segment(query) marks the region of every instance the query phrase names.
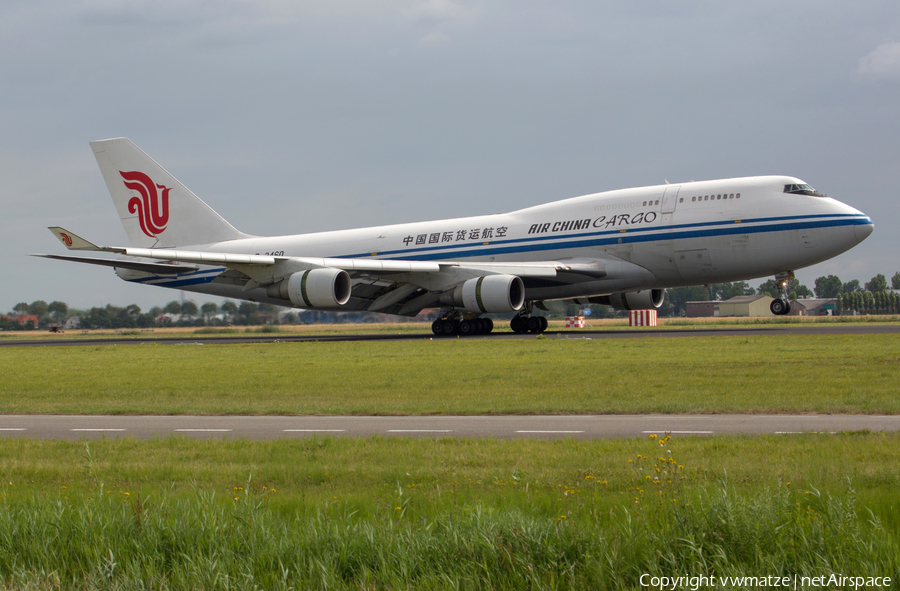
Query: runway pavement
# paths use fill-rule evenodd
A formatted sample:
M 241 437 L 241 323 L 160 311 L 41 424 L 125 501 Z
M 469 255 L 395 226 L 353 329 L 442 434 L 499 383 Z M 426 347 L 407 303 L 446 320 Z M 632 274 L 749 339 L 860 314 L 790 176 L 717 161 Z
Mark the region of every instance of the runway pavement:
M 195 335 L 132 337 L 116 336 L 90 337 L 80 336 L 53 338 L 0 340 L 0 347 L 84 346 L 157 344 L 162 345 L 259 343 L 283 342 L 347 342 L 452 339 L 460 338 L 490 340 L 503 339 L 535 339 L 538 335 L 527 333 L 498 332 L 487 335 L 464 337 L 434 337 L 430 332 L 394 334 L 300 334 L 286 332 L 244 335 L 213 336 Z M 642 327 L 608 330 L 575 329 L 545 332 L 543 336 L 547 338 L 577 339 L 660 338 L 733 336 L 888 334 L 900 334 L 900 324 L 866 324 L 862 323 L 828 324 L 764 325 L 738 325 L 731 327 L 652 328 Z
M 717 434 L 824 434 L 848 431 L 900 432 L 900 415 L 669 415 L 652 414 L 648 415 L 539 415 L 467 416 L 90 416 L 68 415 L 0 415 L 0 436 L 68 440 L 128 437 L 146 439 L 180 436 L 202 439 L 251 439 L 256 440 L 320 436 L 363 437 L 378 435 L 387 437 L 472 438 L 592 439 L 637 437 L 666 433 L 682 436 L 705 436 Z

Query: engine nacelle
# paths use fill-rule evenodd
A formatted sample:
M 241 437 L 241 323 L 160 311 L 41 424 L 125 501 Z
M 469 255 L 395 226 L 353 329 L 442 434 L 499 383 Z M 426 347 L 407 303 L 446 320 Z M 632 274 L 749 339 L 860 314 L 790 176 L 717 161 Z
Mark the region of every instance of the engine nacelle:
M 481 313 L 496 313 L 511 312 L 520 310 L 524 304 L 525 289 L 521 278 L 511 275 L 498 275 L 485 276 L 471 279 L 442 294 L 441 299 L 442 304 L 463 309 L 468 312 Z
M 351 280 L 347 271 L 331 268 L 318 268 L 295 273 L 278 283 L 267 288 L 267 294 L 272 297 L 290 300 L 296 307 L 309 309 L 320 308 L 331 308 L 340 307 L 348 302 L 351 294 Z
M 617 310 L 625 310 L 658 309 L 662 306 L 664 299 L 665 291 L 661 289 L 654 289 L 650 290 L 642 290 L 635 292 L 613 294 L 596 298 L 590 298 L 591 303 L 592 302 L 608 305 Z

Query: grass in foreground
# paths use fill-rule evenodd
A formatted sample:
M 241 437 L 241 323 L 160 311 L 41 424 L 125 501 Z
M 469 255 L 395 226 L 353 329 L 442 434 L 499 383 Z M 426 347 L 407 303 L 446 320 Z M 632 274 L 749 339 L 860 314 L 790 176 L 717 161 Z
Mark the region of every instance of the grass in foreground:
M 8 588 L 305 589 L 638 589 L 641 573 L 730 576 L 843 574 L 900 577 L 900 523 L 897 490 L 900 480 L 900 436 L 879 434 L 594 441 L 493 441 L 384 439 L 315 439 L 262 442 L 167 439 L 149 443 L 127 440 L 84 443 L 0 439 L 0 470 L 6 482 L 0 501 L 0 583 Z
M 896 378 L 900 364 L 900 335 L 749 336 L 677 339 L 612 339 L 596 340 L 551 338 L 501 341 L 438 339 L 433 341 L 342 343 L 287 343 L 228 345 L 12 348 L 0 350 L 0 408 L 4 413 L 195 414 L 395 414 L 737 412 L 899 413 L 900 399 L 896 395 Z

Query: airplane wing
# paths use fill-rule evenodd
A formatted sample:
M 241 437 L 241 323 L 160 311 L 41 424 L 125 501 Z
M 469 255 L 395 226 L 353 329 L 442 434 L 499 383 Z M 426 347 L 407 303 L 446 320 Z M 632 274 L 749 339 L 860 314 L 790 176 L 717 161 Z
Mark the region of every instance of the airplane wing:
M 214 282 L 241 285 L 244 292 L 273 285 L 295 273 L 317 269 L 335 269 L 346 271 L 353 280 L 352 296 L 344 309 L 376 311 L 404 315 L 416 315 L 421 309 L 438 304 L 440 293 L 471 279 L 491 275 L 512 275 L 525 279 L 553 279 L 560 273 L 578 273 L 601 278 L 605 273 L 589 264 L 576 264 L 557 261 L 526 262 L 426 261 L 344 258 L 298 257 L 240 254 L 223 252 L 191 251 L 174 248 L 145 248 L 110 246 L 99 246 L 61 227 L 50 227 L 51 232 L 70 250 L 105 252 L 113 253 L 130 259 L 108 259 L 55 255 L 34 255 L 52 258 L 130 269 L 163 276 L 199 269 L 196 265 L 222 265 L 227 268 Z M 146 262 L 146 258 L 169 263 Z

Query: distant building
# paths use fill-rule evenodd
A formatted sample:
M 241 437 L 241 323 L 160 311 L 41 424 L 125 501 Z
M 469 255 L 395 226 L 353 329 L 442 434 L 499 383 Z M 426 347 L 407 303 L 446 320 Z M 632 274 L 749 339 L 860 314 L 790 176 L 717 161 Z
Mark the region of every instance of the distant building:
M 726 317 L 764 317 L 773 316 L 770 307 L 770 303 L 775 299 L 767 295 L 749 295 L 745 296 L 736 296 L 725 301 L 719 302 L 719 316 Z
M 798 315 L 813 316 L 829 316 L 836 315 L 836 299 L 832 298 L 828 299 L 811 299 L 792 300 L 792 307 L 791 314 L 794 315 L 795 307 L 800 309 Z
M 686 302 L 685 309 L 685 316 L 690 318 L 703 317 L 712 317 L 719 316 L 719 301 L 692 301 Z
M 22 314 L 14 316 L 19 326 L 25 326 L 30 320 L 35 328 L 39 326 L 39 318 L 37 315 L 29 314 Z

